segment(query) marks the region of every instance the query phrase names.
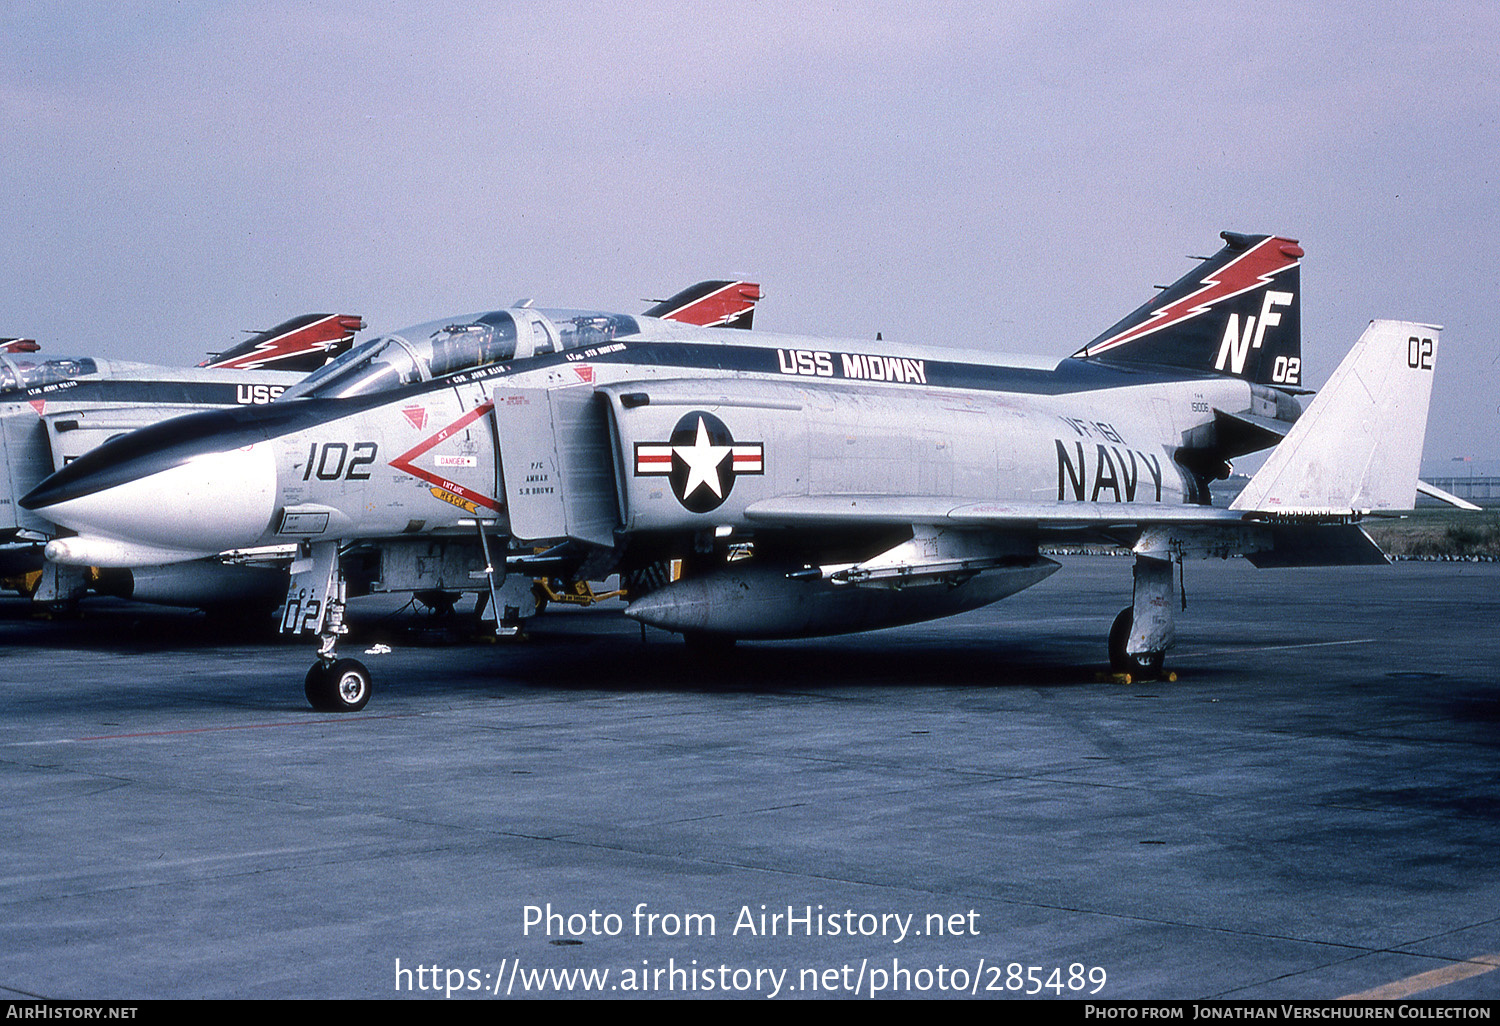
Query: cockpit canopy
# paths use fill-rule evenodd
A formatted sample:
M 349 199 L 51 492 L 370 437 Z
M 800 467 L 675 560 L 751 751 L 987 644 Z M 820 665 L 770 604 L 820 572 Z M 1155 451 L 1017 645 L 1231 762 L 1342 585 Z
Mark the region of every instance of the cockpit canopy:
M 99 369 L 92 358 L 78 358 L 58 357 L 43 359 L 29 354 L 7 353 L 0 356 L 0 393 L 16 392 L 96 374 Z
M 282 394 L 279 401 L 310 397 L 335 398 L 368 394 L 494 364 L 526 360 L 558 352 L 607 343 L 618 337 L 639 333 L 639 325 L 632 316 L 579 311 L 540 310 L 518 307 L 509 309 L 447 318 L 376 337 L 354 348 Z

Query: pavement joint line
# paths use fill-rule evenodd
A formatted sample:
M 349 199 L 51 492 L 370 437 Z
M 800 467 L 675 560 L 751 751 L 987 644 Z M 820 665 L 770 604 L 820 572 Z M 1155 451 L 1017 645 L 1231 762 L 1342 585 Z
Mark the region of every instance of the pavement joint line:
M 168 879 L 154 879 L 123 882 L 109 886 L 76 889 L 49 896 L 49 901 L 85 898 L 105 894 L 148 891 L 165 887 L 181 889 L 186 885 L 207 884 L 227 880 L 281 873 L 301 871 L 309 866 L 323 867 L 332 864 L 350 863 L 361 864 L 376 860 L 425 855 L 451 850 L 455 845 L 427 845 L 409 852 L 387 851 L 376 853 L 352 851 L 348 856 L 334 860 L 300 861 L 293 860 L 271 866 L 255 865 L 200 877 L 175 875 Z M 85 874 L 71 873 L 59 875 L 31 877 L 19 882 L 30 885 L 38 881 L 68 880 Z M 287 850 L 286 855 L 317 855 L 318 849 Z M 169 865 L 173 868 L 183 868 L 204 863 L 180 860 Z M 552 840 L 548 838 L 515 834 L 510 836 L 534 840 Z M 234 856 L 226 856 L 224 861 L 229 861 Z
M 1173 658 L 1254 652 L 1296 650 L 1326 647 L 1348 646 L 1374 643 L 1380 639 L 1365 638 L 1340 641 L 1230 647 L 1207 649 L 1194 649 L 1174 650 L 1169 653 Z
M 1387 949 L 1354 950 L 1343 957 L 1292 971 L 1281 973 L 1233 987 L 1212 997 L 1216 1000 L 1258 1000 L 1255 998 L 1243 998 L 1237 997 L 1244 991 L 1284 981 L 1302 979 L 1336 966 L 1346 966 L 1376 954 L 1386 953 Z
M 1477 928 L 1490 926 L 1500 922 L 1500 917 L 1495 917 L 1457 926 L 1452 929 L 1429 935 L 1411 940 L 1401 945 L 1392 946 L 1387 949 L 1390 953 L 1422 956 L 1422 952 L 1409 950 L 1419 944 L 1430 944 Z

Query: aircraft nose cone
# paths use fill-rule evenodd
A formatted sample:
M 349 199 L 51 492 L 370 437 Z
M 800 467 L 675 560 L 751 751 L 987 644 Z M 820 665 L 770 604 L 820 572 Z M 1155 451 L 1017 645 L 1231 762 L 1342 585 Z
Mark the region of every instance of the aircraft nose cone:
M 21 504 L 52 521 L 86 535 L 102 536 L 159 548 L 204 553 L 251 545 L 264 533 L 274 514 L 277 489 L 274 453 L 268 441 L 216 434 L 213 414 L 201 414 L 160 424 L 107 443 L 63 468 L 23 498 Z

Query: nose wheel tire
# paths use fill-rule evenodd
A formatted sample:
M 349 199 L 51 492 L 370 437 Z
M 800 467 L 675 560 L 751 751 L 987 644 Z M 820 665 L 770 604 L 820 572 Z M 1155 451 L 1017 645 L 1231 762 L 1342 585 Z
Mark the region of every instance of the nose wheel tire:
M 1127 606 L 1116 617 L 1109 632 L 1108 647 L 1112 672 L 1146 678 L 1154 678 L 1160 675 L 1164 660 L 1165 652 L 1150 652 L 1133 655 L 1126 651 L 1133 624 L 1133 607 Z
M 305 683 L 305 695 L 314 709 L 331 712 L 354 712 L 363 709 L 370 699 L 372 689 L 370 672 L 362 663 L 353 659 L 339 659 L 329 663 L 315 662 L 308 672 Z

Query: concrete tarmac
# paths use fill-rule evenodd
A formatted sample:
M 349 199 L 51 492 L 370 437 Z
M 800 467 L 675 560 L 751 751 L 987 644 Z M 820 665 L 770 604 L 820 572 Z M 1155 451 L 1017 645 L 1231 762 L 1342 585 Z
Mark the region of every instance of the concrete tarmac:
M 1071 557 L 1053 578 L 996 606 L 948 620 L 845 638 L 741 645 L 721 659 L 695 664 L 671 634 L 641 630 L 611 607 L 546 615 L 524 645 L 466 643 L 378 603 L 360 603 L 349 656 L 382 641 L 393 651 L 369 657 L 377 693 L 360 715 L 316 714 L 301 696 L 313 646 L 241 630 L 226 635 L 197 615 L 98 600 L 79 621 L 34 621 L 21 601 L 0 602 L 0 992 L 11 999 L 286 997 L 603 996 L 900 997 L 1331 998 L 1364 993 L 1446 999 L 1500 998 L 1500 565 L 1405 563 L 1390 568 L 1258 571 L 1240 561 L 1189 563 L 1170 684 L 1101 681 L 1109 621 L 1130 596 L 1129 559 Z

